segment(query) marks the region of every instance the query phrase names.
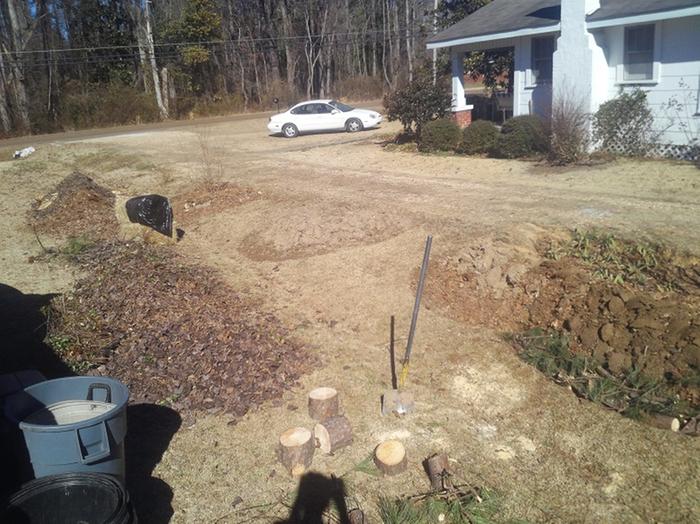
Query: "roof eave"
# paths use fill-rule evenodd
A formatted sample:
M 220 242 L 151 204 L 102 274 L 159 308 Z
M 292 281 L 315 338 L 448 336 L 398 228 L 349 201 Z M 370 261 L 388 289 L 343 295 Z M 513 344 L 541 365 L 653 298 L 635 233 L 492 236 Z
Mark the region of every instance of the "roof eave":
M 700 16 L 700 6 L 664 11 L 607 19 L 587 22 L 588 29 L 597 29 L 622 25 L 628 25 L 642 23 L 654 22 L 662 20 L 695 16 Z
M 512 31 L 479 35 L 471 37 L 457 38 L 448 40 L 428 42 L 427 49 L 435 49 L 480 43 L 491 41 L 543 34 L 560 31 L 560 24 L 558 23 L 548 26 L 533 28 L 525 28 Z

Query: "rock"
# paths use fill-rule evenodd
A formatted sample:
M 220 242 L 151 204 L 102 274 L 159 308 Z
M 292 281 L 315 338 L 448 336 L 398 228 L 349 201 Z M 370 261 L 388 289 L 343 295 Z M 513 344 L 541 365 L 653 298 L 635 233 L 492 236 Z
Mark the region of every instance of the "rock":
M 488 271 L 485 280 L 488 286 L 493 289 L 503 289 L 505 286 L 505 282 L 502 277 L 502 273 L 500 268 L 496 267 Z
M 600 338 L 605 342 L 610 343 L 613 339 L 615 332 L 615 327 L 612 323 L 607 323 L 600 328 L 599 333 Z
M 608 353 L 611 352 L 612 348 L 603 342 L 598 342 L 593 349 L 593 355 L 594 359 L 601 363 L 604 362 Z
M 630 355 L 625 353 L 613 352 L 608 355 L 608 367 L 610 371 L 614 374 L 620 374 L 628 370 L 632 365 L 632 359 Z
M 700 345 L 695 344 L 691 344 L 685 348 L 683 352 L 686 360 L 688 364 L 696 368 L 696 369 L 700 369 Z
M 631 299 L 632 299 L 634 295 L 629 291 L 623 288 L 616 288 L 613 290 L 613 294 L 617 296 L 619 298 L 625 303 L 626 303 Z
M 511 286 L 515 286 L 520 280 L 523 275 L 527 272 L 527 268 L 521 264 L 515 264 L 509 268 L 506 272 L 506 282 Z
M 624 301 L 620 298 L 614 295 L 608 302 L 607 307 L 609 312 L 617 317 L 621 316 L 625 313 L 626 309 Z
M 640 313 L 634 321 L 629 324 L 631 328 L 638 329 L 648 329 L 660 331 L 664 330 L 665 325 L 650 313 Z
M 564 328 L 571 332 L 576 333 L 581 332 L 582 323 L 581 319 L 577 317 L 573 317 L 568 319 L 564 322 Z
M 599 340 L 598 335 L 598 330 L 594 327 L 587 327 L 582 329 L 580 335 L 581 342 L 585 347 L 589 348 L 593 348 L 597 344 Z

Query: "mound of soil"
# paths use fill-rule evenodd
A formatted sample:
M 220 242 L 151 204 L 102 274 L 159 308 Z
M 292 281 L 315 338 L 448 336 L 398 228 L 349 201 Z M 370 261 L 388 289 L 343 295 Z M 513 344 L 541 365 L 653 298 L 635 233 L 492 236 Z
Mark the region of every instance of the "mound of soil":
M 72 295 L 53 299 L 49 339 L 66 360 L 80 372 L 101 365 L 90 372 L 117 377 L 129 386 L 134 402 L 167 403 L 180 411 L 222 409 L 239 416 L 261 402 L 278 396 L 309 368 L 310 358 L 275 317 L 264 314 L 229 288 L 210 270 L 185 263 L 169 248 L 130 243 L 98 245 L 77 257 L 87 276 L 79 281 Z
M 215 214 L 263 197 L 261 192 L 228 183 L 213 184 L 203 185 L 185 193 L 175 196 L 172 200 L 174 214 L 180 224 L 186 224 L 210 214 Z
M 96 183 L 90 178 L 76 171 L 61 181 L 53 191 L 34 203 L 30 211 L 29 222 L 37 231 L 56 237 L 83 237 L 95 240 L 114 238 L 118 230 L 118 224 L 114 211 L 115 196 L 112 192 Z
M 591 356 L 613 374 L 621 377 L 637 371 L 654 380 L 674 386 L 683 399 L 700 406 L 700 267 L 692 256 L 681 257 L 666 248 L 657 248 L 652 252 L 622 240 L 612 241 L 615 251 L 603 251 L 589 258 L 576 256 L 574 252 L 559 251 L 557 260 L 550 260 L 552 244 L 566 244 L 568 240 L 519 235 L 517 242 L 482 239 L 456 256 L 444 256 L 435 262 L 426 290 L 426 299 L 453 318 L 474 325 L 484 325 L 504 331 L 518 332 L 541 328 L 567 332 L 573 352 Z M 594 250 L 587 247 L 579 252 L 591 254 Z M 645 263 L 640 262 L 640 252 L 644 254 Z

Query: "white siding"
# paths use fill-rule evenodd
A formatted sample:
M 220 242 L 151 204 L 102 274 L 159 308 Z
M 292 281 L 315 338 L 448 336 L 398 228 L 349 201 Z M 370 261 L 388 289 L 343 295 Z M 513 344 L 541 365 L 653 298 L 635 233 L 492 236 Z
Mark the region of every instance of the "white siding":
M 660 142 L 675 144 L 688 144 L 692 138 L 700 139 L 700 16 L 661 21 L 656 23 L 655 77 L 652 82 L 635 84 L 622 82 L 622 69 L 624 46 L 624 26 L 614 27 L 603 30 L 608 46 L 607 51 L 609 63 L 607 82 L 609 99 L 615 98 L 621 90 L 630 91 L 638 87 L 644 89 L 648 94 L 649 103 L 654 113 L 654 128 L 661 133 Z M 669 108 L 669 101 L 674 99 L 682 105 L 680 112 Z
M 551 112 L 552 91 L 551 84 L 533 85 L 533 77 L 531 69 L 531 37 L 521 37 L 516 40 L 514 52 L 515 81 L 514 92 L 514 116 L 532 114 L 537 114 L 547 118 Z M 556 38 L 556 34 L 551 35 Z

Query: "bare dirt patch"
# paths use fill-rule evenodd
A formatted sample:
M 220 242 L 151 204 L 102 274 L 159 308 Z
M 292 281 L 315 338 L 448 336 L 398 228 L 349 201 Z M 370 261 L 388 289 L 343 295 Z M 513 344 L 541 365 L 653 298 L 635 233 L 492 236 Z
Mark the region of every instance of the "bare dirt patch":
M 260 311 L 259 305 L 244 299 L 227 286 L 210 270 L 187 263 L 170 249 L 135 243 L 101 244 L 84 252 L 76 258 L 87 275 L 77 283 L 74 291 L 53 301 L 50 319 L 49 339 L 65 360 L 77 370 L 116 377 L 129 386 L 134 401 L 167 404 L 181 412 L 222 410 L 240 416 L 265 400 L 276 397 L 289 388 L 308 367 L 310 358 L 277 319 Z
M 202 184 L 190 191 L 176 195 L 172 200 L 173 211 L 179 223 L 185 225 L 195 222 L 209 215 L 216 214 L 264 197 L 262 192 L 224 182 L 222 183 Z
M 85 236 L 95 239 L 113 239 L 117 232 L 118 225 L 114 211 L 115 196 L 110 190 L 98 184 L 88 176 L 76 172 L 62 180 L 53 190 L 43 197 L 33 202 L 29 215 L 30 224 L 38 231 L 57 237 L 74 237 Z
M 265 226 L 250 233 L 244 238 L 240 246 L 240 251 L 249 258 L 255 261 L 284 261 L 329 253 L 341 249 L 382 242 L 398 235 L 412 225 L 411 218 L 387 210 L 366 208 L 359 205 L 340 201 L 317 201 L 307 200 L 302 202 L 288 201 L 276 207 L 268 216 Z

